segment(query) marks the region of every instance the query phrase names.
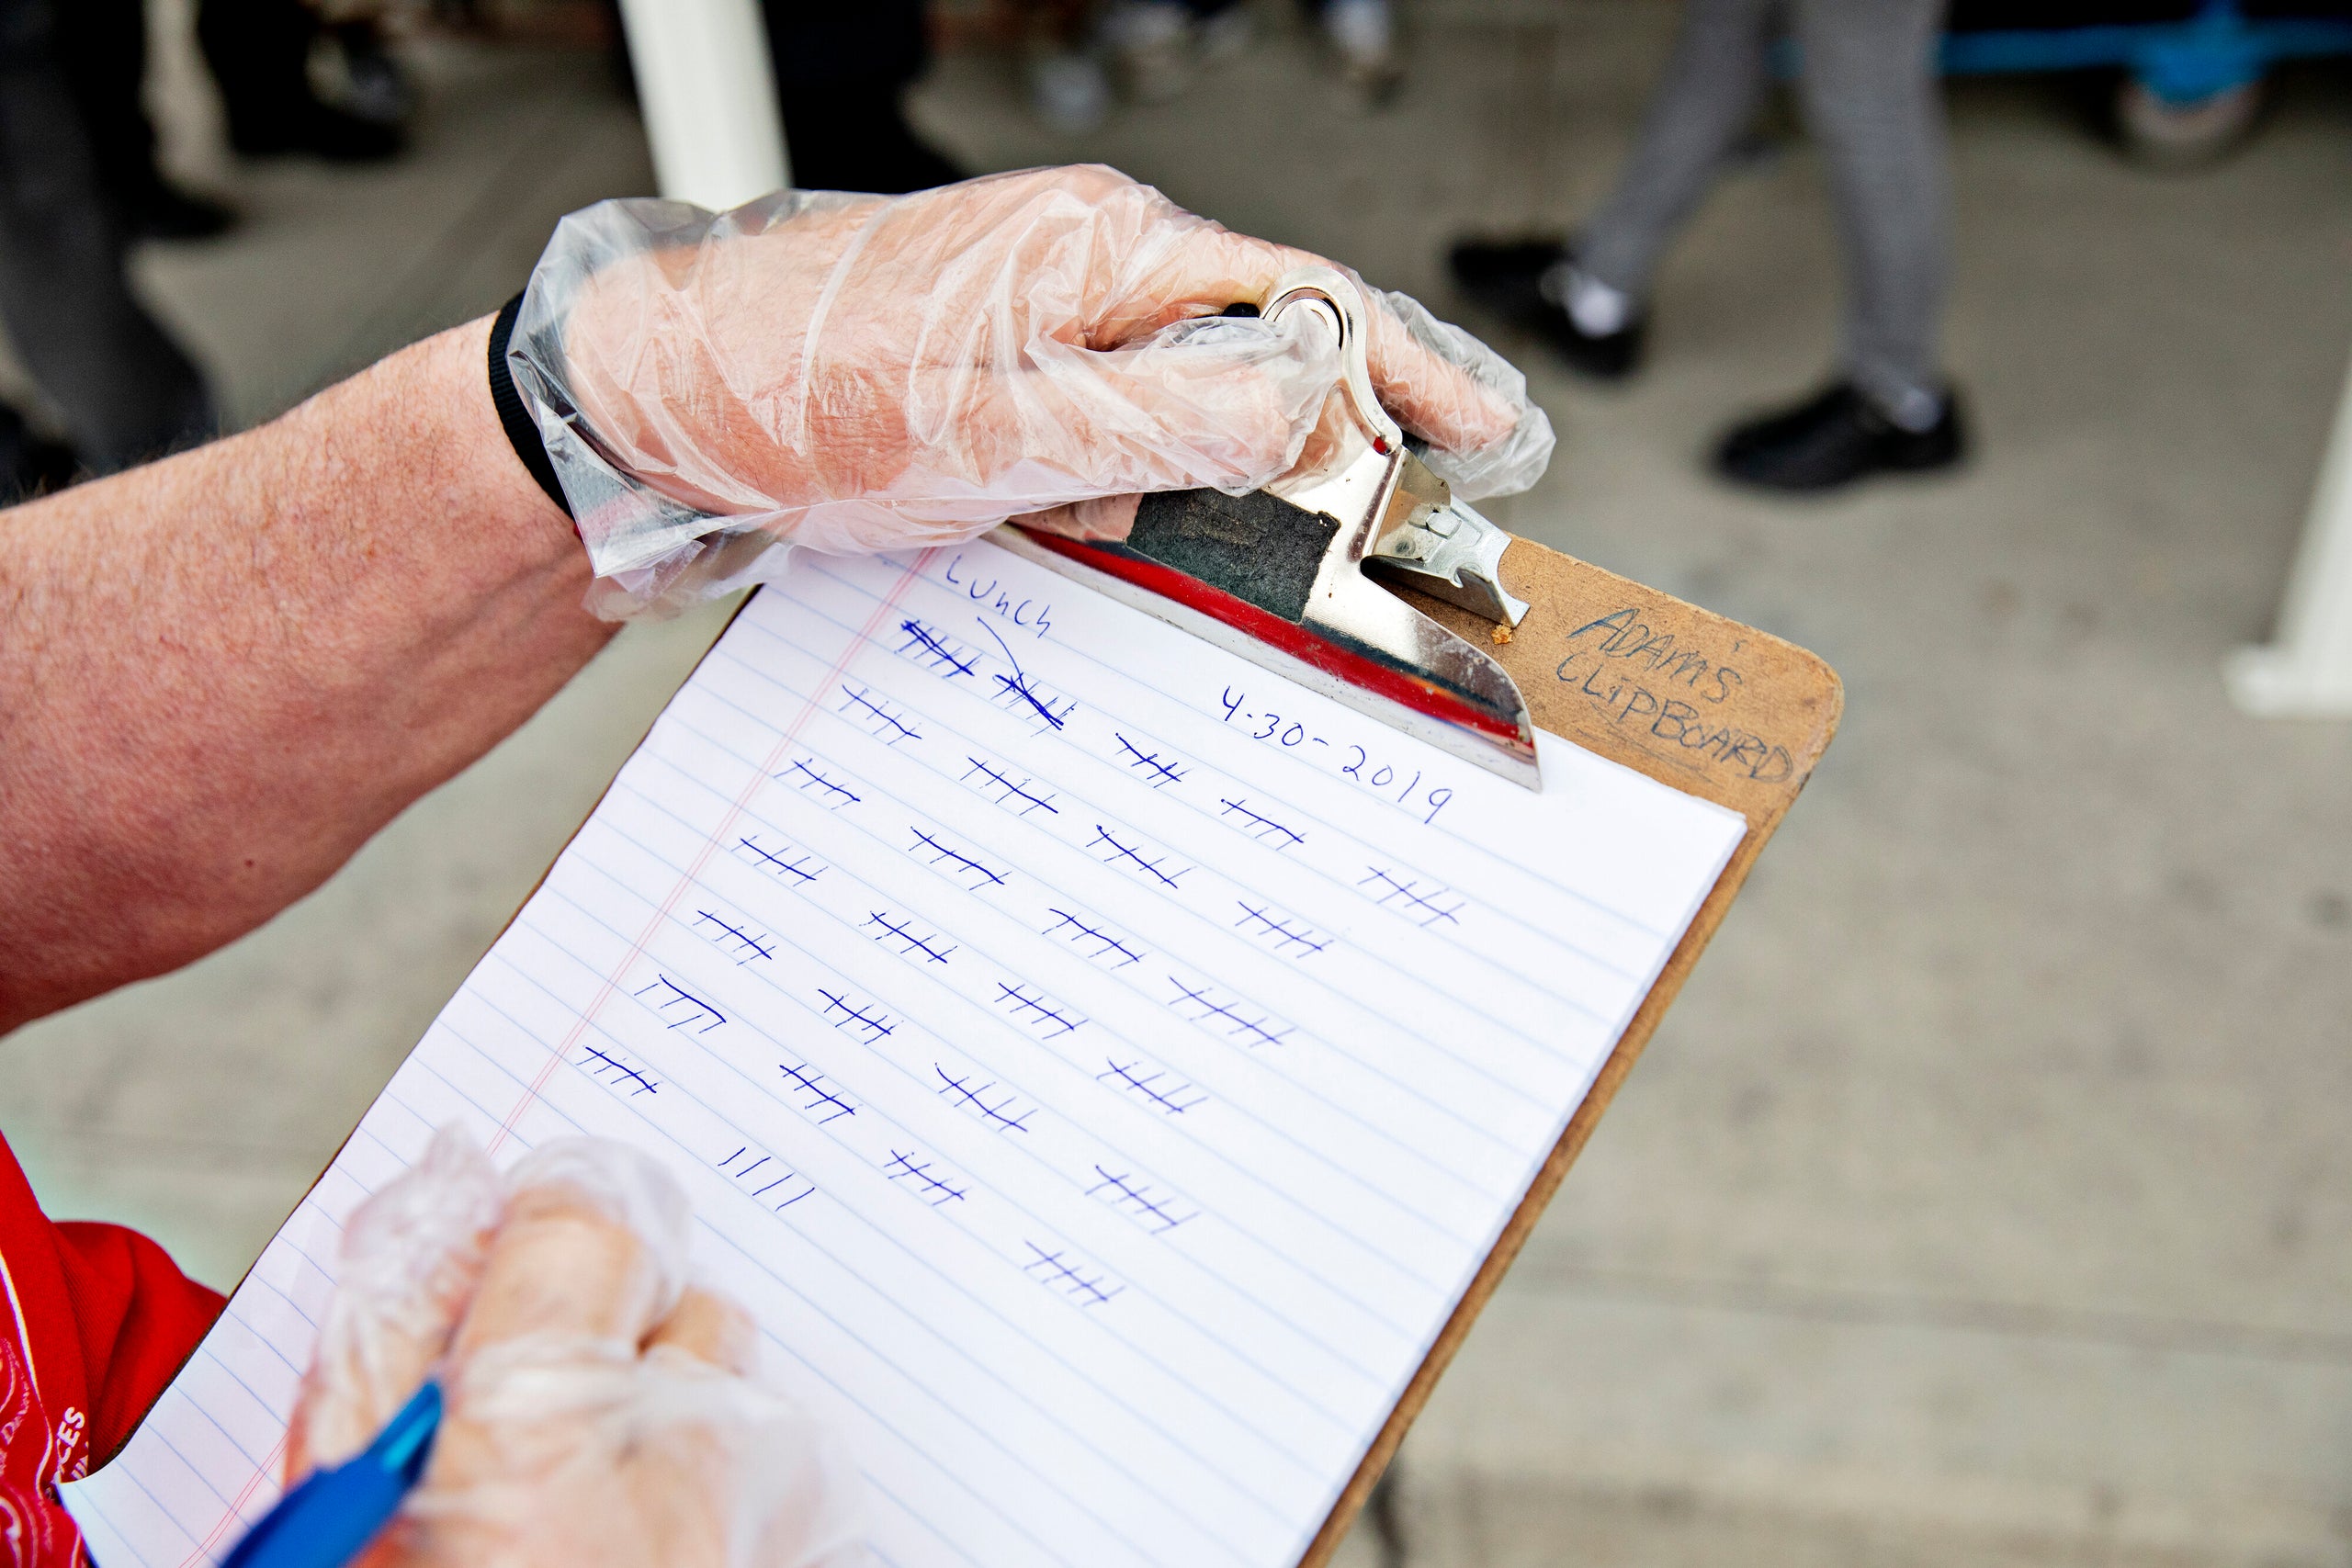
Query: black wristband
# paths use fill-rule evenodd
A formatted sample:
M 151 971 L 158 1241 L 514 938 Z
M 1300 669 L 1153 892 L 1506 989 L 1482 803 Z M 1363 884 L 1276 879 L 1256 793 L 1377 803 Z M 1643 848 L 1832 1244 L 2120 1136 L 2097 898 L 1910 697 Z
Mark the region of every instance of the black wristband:
M 518 293 L 500 310 L 489 338 L 488 372 L 490 390 L 502 427 L 516 456 L 548 496 L 570 517 L 572 513 L 539 432 L 514 385 L 507 358 L 508 344 L 519 314 L 524 295 Z

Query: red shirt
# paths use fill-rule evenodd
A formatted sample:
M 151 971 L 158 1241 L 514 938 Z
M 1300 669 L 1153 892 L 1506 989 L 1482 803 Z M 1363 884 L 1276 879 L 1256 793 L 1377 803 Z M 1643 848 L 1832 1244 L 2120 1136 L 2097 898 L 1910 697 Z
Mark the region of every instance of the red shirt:
M 83 1561 L 80 1538 L 53 1489 L 111 1458 L 195 1348 L 225 1303 L 218 1293 L 184 1277 L 157 1244 L 119 1225 L 51 1222 L 43 1213 L 5 1139 L 0 1139 L 0 1550 L 18 1568 L 60 1568 Z

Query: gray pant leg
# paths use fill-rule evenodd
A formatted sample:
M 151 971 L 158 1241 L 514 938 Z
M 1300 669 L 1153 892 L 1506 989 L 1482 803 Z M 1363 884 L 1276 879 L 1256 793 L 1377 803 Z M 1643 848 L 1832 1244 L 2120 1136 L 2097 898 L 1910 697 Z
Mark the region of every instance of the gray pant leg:
M 64 412 L 77 457 L 96 472 L 109 472 L 211 434 L 214 420 L 200 375 L 130 294 L 124 269 L 126 241 L 100 187 L 93 152 L 55 55 L 47 0 L 0 0 L 0 315 L 33 378 Z
M 1942 0 L 1794 0 L 1797 39 L 1802 52 L 1802 96 L 1808 130 L 1823 150 L 1841 234 L 1848 281 L 1843 350 L 1847 372 L 1866 396 L 1898 416 L 1942 392 L 1937 343 L 1950 270 L 1950 190 L 1941 96 L 1932 64 L 1931 45 L 1943 11 Z
M 1710 187 L 1730 150 L 1753 121 L 1768 83 L 1768 55 L 1778 7 L 1775 0 L 1688 0 L 1678 42 L 1614 191 L 1581 229 L 1577 241 L 1577 265 L 1591 276 L 1638 298 L 1646 295 L 1657 260 L 1679 226 Z

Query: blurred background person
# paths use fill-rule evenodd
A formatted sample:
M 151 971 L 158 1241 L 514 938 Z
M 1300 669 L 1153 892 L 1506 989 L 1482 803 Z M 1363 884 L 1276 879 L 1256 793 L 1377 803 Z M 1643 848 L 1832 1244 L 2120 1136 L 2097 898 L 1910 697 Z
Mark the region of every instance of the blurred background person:
M 247 157 L 302 152 L 339 162 L 369 162 L 390 158 L 402 151 L 413 98 L 401 72 L 383 44 L 379 11 L 373 0 L 325 0 L 317 7 L 300 0 L 199 0 L 196 32 L 208 67 L 219 85 L 232 149 Z M 132 0 L 104 0 L 129 9 Z
M 1092 130 L 1107 117 L 1114 76 L 1118 89 L 1134 101 L 1162 103 L 1189 88 L 1201 69 L 1235 58 L 1252 47 L 1258 20 L 1248 0 L 1114 0 L 1098 12 L 1087 0 L 1034 0 L 1023 7 L 1033 106 L 1043 121 L 1069 133 Z M 1348 85 L 1369 106 L 1387 103 L 1402 78 L 1390 0 L 1302 0 L 1301 12 L 1319 36 Z
M 143 93 L 149 54 L 143 0 L 0 0 L 0 317 L 29 374 L 62 420 L 64 446 L 46 438 L 16 409 L 0 410 L 0 490 L 12 498 L 67 483 L 78 470 L 104 474 L 211 435 L 218 425 L 213 400 L 198 368 L 133 294 L 126 271 L 130 246 L 139 239 L 197 240 L 224 233 L 236 216 L 227 205 L 181 188 L 163 175 Z M 333 17 L 298 0 L 205 0 L 195 11 L 196 34 L 220 89 L 231 147 L 244 156 L 305 153 L 344 162 L 378 161 L 399 152 L 413 98 L 383 44 L 372 0 L 341 0 Z
M 801 188 L 899 194 L 959 181 L 967 174 L 917 133 L 905 114 L 905 90 L 929 64 L 930 53 L 922 0 L 864 0 L 850 6 L 818 0 L 763 0 L 762 6 L 794 185 Z
M 86 136 L 98 182 L 132 237 L 181 240 L 210 238 L 232 227 L 235 215 L 225 204 L 183 189 L 162 175 L 156 159 L 156 136 L 141 97 L 149 52 L 144 0 L 74 0 L 52 10 L 57 58 Z
M 1938 343 L 1950 269 L 1950 194 L 1941 100 L 1931 61 L 1943 0 L 1689 0 L 1676 49 L 1614 190 L 1572 240 L 1465 241 L 1452 248 L 1452 270 L 1464 292 L 1544 338 L 1573 368 L 1606 380 L 1629 376 L 1641 363 L 1653 279 L 1660 256 L 1750 129 L 1771 82 L 1774 48 L 1785 27 L 1797 48 L 1799 93 L 1806 126 L 1822 149 L 1841 233 L 1846 285 L 1841 373 L 1830 386 L 1795 405 L 1736 424 L 1717 444 L 1713 465 L 1724 479 L 1766 489 L 1803 491 L 1836 489 L 1876 472 L 1945 469 L 1961 460 L 1966 445 L 1958 400 L 1939 366 Z
M 373 162 L 401 152 L 415 96 L 386 45 L 377 0 L 323 0 L 320 7 L 297 0 L 202 0 L 194 7 L 197 39 L 207 68 L 218 85 L 232 150 L 250 158 L 301 152 L 338 162 Z M 156 138 L 141 95 L 150 51 L 144 0 L 72 0 L 55 8 L 56 48 L 96 156 L 100 179 L 142 236 L 166 239 L 204 238 L 225 229 L 232 216 L 221 205 L 176 188 L 156 168 Z
M 1197 66 L 1238 54 L 1252 42 L 1253 18 L 1247 0 L 1115 0 L 1104 14 L 1103 29 L 1129 93 L 1147 101 L 1171 97 L 1188 85 Z M 1389 0 L 1302 0 L 1302 11 L 1321 33 L 1350 85 L 1373 101 L 1384 100 L 1400 80 Z
M 1108 118 L 1113 92 L 1098 44 L 1098 8 L 1092 0 L 1007 0 L 1005 11 L 1012 41 L 1023 57 L 1033 110 L 1044 123 L 1068 135 L 1095 130 Z
M 71 457 L 30 432 L 20 411 L 0 410 L 0 486 L 11 498 L 62 483 L 76 467 L 105 474 L 210 435 L 216 426 L 212 401 L 197 367 L 133 296 L 125 267 L 135 220 L 125 193 L 109 193 L 85 114 L 64 66 L 53 0 L 0 0 L 0 317 L 30 376 L 62 415 Z

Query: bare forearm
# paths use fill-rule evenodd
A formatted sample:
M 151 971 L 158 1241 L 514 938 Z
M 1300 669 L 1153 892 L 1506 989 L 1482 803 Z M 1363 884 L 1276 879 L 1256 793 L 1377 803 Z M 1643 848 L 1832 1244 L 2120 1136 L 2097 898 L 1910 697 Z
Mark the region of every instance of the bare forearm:
M 0 514 L 0 1031 L 119 984 L 183 964 L 251 929 L 320 883 L 401 807 L 481 755 L 563 684 L 611 633 L 580 606 L 590 576 L 579 542 L 506 446 L 483 379 L 487 321 L 409 348 L 257 431 Z

